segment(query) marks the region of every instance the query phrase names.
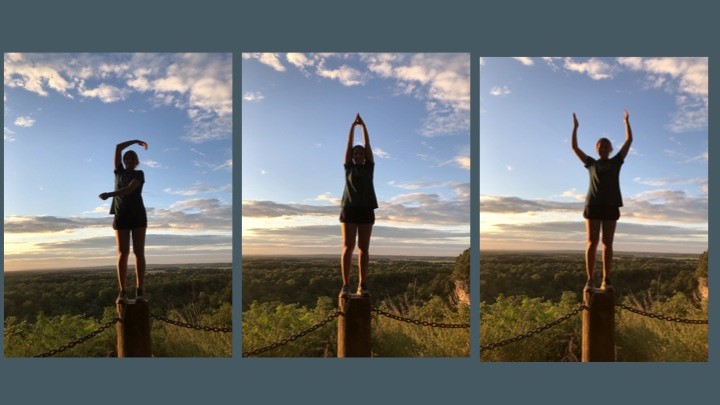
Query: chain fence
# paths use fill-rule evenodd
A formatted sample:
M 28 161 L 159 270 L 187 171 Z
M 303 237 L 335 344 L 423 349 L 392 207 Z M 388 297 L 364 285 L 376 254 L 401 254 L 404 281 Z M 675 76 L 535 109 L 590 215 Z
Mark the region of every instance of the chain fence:
M 149 313 L 150 318 L 173 325 L 190 329 L 201 331 L 211 332 L 228 333 L 232 333 L 232 327 L 222 327 L 204 326 L 196 325 L 175 320 L 170 319 L 153 313 Z
M 510 338 L 480 346 L 480 350 L 491 350 L 525 339 L 540 333 L 566 321 L 575 315 L 589 308 L 585 305 L 581 304 L 567 314 L 560 317 L 546 324 L 529 331 Z
M 35 356 L 33 357 L 39 358 L 43 358 L 50 357 L 63 352 L 72 348 L 98 335 L 118 322 L 123 322 L 120 318 L 116 317 L 102 325 L 99 328 L 92 332 L 75 340 L 50 351 Z
M 404 317 L 387 312 L 373 306 L 371 309 L 371 311 L 383 316 L 399 321 L 417 325 L 422 326 L 427 326 L 437 328 L 448 328 L 453 329 L 470 328 L 470 323 L 460 323 L 458 324 L 423 321 Z
M 322 327 L 339 316 L 344 316 L 343 312 L 337 310 L 330 314 L 325 318 L 319 322 L 310 327 L 287 338 L 282 339 L 273 343 L 253 350 L 247 351 L 242 353 L 242 357 L 251 357 L 266 352 L 285 345 L 298 339 Z
M 708 320 L 688 319 L 676 317 L 667 316 L 659 314 L 655 314 L 635 308 L 622 304 L 616 304 L 616 307 L 620 308 L 639 315 L 661 320 L 666 321 L 689 324 L 708 324 Z

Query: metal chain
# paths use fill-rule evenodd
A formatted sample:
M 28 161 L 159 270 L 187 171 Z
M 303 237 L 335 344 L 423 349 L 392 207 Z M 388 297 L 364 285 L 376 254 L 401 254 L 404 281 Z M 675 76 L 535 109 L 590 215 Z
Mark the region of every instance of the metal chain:
M 122 320 L 116 317 L 104 324 L 96 330 L 69 343 L 61 346 L 57 348 L 41 354 L 35 356 L 33 357 L 40 358 L 50 357 L 65 351 L 74 347 L 79 344 L 83 343 L 88 340 L 96 336 L 112 326 L 118 322 Z
M 551 322 L 527 332 L 508 339 L 480 346 L 480 350 L 490 350 L 516 342 L 540 333 L 557 325 L 569 319 L 573 316 L 588 308 L 585 304 L 580 304 L 580 305 L 567 314 Z
M 151 313 L 150 312 L 149 316 L 159 321 L 178 326 L 201 331 L 214 332 L 228 333 L 232 333 L 232 327 L 219 327 L 203 326 L 195 325 L 178 321 L 173 320 Z
M 339 316 L 344 315 L 340 310 L 336 310 L 321 321 L 310 327 L 296 334 L 266 346 L 256 349 L 248 351 L 242 353 L 242 357 L 249 357 L 283 346 L 300 338 L 320 328 Z
M 621 308 L 639 315 L 645 316 L 666 321 L 670 321 L 679 323 L 694 324 L 708 324 L 708 320 L 701 320 L 687 319 L 656 314 L 648 312 L 628 306 L 621 304 L 616 304 L 617 307 Z
M 455 329 L 466 328 L 470 328 L 470 323 L 455 324 L 423 321 L 402 317 L 382 310 L 376 307 L 372 307 L 372 311 L 392 319 L 404 322 L 422 326 L 427 326 L 439 328 L 450 328 Z

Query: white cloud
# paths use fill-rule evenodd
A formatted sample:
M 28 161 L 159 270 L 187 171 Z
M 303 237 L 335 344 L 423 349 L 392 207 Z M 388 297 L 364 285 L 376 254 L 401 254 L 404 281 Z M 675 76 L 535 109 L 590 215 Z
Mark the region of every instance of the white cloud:
M 364 84 L 366 79 L 361 72 L 347 65 L 342 65 L 334 69 L 328 68 L 327 69 L 325 59 L 320 60 L 316 68 L 316 73 L 321 77 L 327 78 L 339 81 L 343 86 L 354 86 Z
M 158 162 L 151 160 L 144 160 L 143 159 L 142 164 L 151 168 L 163 168 L 165 167 Z
M 510 165 L 506 165 L 506 170 L 508 171 L 512 171 L 513 169 L 514 168 Z
M 16 138 L 14 136 L 15 132 L 6 127 L 4 127 L 4 141 L 6 141 L 11 142 L 16 140 Z
M 494 96 L 503 96 L 507 95 L 511 93 L 511 91 L 507 86 L 503 86 L 501 87 L 495 86 L 490 90 L 490 94 Z
M 325 202 L 333 205 L 338 206 L 340 205 L 341 201 L 339 198 L 332 196 L 331 192 L 326 192 L 315 197 L 315 201 Z
M 128 89 L 123 89 L 110 85 L 104 83 L 93 89 L 86 89 L 84 81 L 80 81 L 78 88 L 78 93 L 84 97 L 93 98 L 97 98 L 105 103 L 112 103 L 126 99 L 130 92 Z
M 574 72 L 587 74 L 592 80 L 599 80 L 612 78 L 612 66 L 596 58 L 591 58 L 584 62 L 578 62 L 570 58 L 564 58 L 564 68 Z
M 373 155 L 379 158 L 390 158 L 390 154 L 384 151 L 378 147 L 373 146 L 372 149 Z
M 232 131 L 232 59 L 230 54 L 187 53 L 183 54 L 143 54 L 5 54 L 4 84 L 9 87 L 19 87 L 44 96 L 54 91 L 69 98 L 96 98 L 106 103 L 123 101 L 133 93 L 147 93 L 149 101 L 157 105 L 164 105 L 185 110 L 190 121 L 184 139 L 197 143 L 211 140 L 229 138 Z
M 422 135 L 428 137 L 468 132 L 470 116 L 470 67 L 468 54 L 401 54 L 397 53 L 359 54 L 317 53 L 315 54 L 288 54 L 286 58 L 290 64 L 308 75 L 308 68 L 314 66 L 314 74 L 322 78 L 336 80 L 344 86 L 353 86 L 362 85 L 375 77 L 385 79 L 394 80 L 398 95 L 412 96 L 424 102 L 428 114 L 424 120 L 420 131 Z M 242 54 L 244 59 L 257 58 L 256 54 Z M 358 61 L 362 66 L 356 67 Z
M 314 61 L 306 56 L 302 53 L 287 53 L 286 58 L 289 63 L 293 65 L 299 69 L 303 70 L 307 67 L 314 65 Z
M 573 199 L 577 201 L 585 201 L 586 197 L 586 195 L 578 192 L 577 189 L 573 188 L 571 189 L 563 192 L 562 195 L 564 197 Z
M 243 100 L 250 102 L 259 102 L 259 101 L 264 99 L 264 95 L 260 92 L 245 92 L 243 96 Z
M 21 127 L 31 127 L 35 124 L 36 120 L 29 116 L 21 116 L 15 119 L 14 123 L 15 125 Z
M 280 60 L 277 53 L 243 53 L 242 55 L 243 59 L 255 59 L 264 64 L 271 67 L 275 70 L 281 72 L 287 71 L 285 67 Z
M 512 59 L 514 59 L 520 62 L 524 65 L 526 66 L 530 66 L 534 65 L 534 61 L 529 57 L 515 57 Z
M 649 87 L 659 88 L 676 95 L 676 104 L 678 108 L 668 126 L 673 132 L 682 132 L 705 129 L 708 124 L 708 57 L 677 57 L 637 58 L 617 58 L 619 64 L 634 71 L 644 72 Z
M 167 188 L 163 190 L 166 193 L 176 195 L 191 196 L 199 194 L 215 193 L 220 192 L 232 192 L 232 184 L 227 184 L 223 186 L 206 186 L 198 185 L 182 189 L 177 189 Z
M 469 156 L 465 155 L 459 155 L 454 158 L 454 160 L 457 166 L 461 168 L 469 170 L 471 165 L 471 160 Z

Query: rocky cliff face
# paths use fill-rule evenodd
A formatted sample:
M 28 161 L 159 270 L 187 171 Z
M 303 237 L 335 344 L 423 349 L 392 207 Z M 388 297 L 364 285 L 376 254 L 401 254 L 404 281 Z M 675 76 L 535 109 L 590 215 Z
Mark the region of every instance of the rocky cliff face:
M 705 301 L 707 301 L 709 292 L 708 285 L 708 279 L 706 278 L 699 278 L 698 281 L 698 293 L 701 299 Z
M 458 298 L 458 301 L 467 305 L 471 304 L 470 303 L 470 299 L 469 284 L 463 281 L 455 281 L 455 292 Z

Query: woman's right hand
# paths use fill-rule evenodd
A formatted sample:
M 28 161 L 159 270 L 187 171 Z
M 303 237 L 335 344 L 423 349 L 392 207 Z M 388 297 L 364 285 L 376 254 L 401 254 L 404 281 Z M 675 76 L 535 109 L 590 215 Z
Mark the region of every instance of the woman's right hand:
M 104 193 L 106 192 L 99 194 L 99 198 L 103 200 L 107 200 L 110 196 L 109 194 L 111 193 Z
M 575 129 L 577 129 L 579 127 L 579 123 L 578 121 L 575 113 L 573 113 L 573 124 Z
M 357 113 L 353 125 L 364 125 L 364 123 L 359 113 Z

